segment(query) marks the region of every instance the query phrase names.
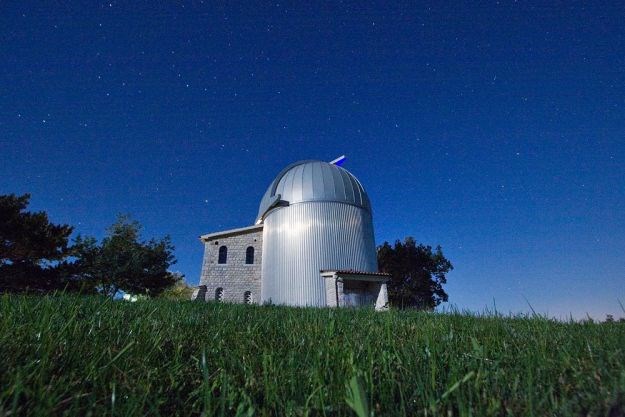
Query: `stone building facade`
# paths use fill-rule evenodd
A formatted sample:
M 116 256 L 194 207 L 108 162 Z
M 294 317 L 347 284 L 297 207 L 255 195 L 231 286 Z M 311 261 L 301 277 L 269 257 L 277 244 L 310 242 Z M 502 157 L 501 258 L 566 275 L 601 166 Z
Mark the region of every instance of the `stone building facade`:
M 192 298 L 195 300 L 255 304 L 261 304 L 263 224 L 204 235 L 199 238 L 204 243 L 204 252 L 200 284 L 195 290 Z M 376 310 L 387 310 L 388 298 L 386 284 L 389 274 L 362 272 L 347 270 L 320 270 L 320 274 L 325 282 L 326 307 L 345 307 L 374 306 Z
M 204 244 L 204 253 L 200 283 L 194 294 L 194 299 L 212 300 L 239 303 L 259 303 L 261 291 L 262 241 L 263 224 L 248 227 L 204 235 L 199 238 Z
M 205 246 L 200 283 L 193 295 L 195 300 L 256 304 L 264 303 L 297 306 L 336 307 L 374 307 L 378 310 L 385 309 L 388 301 L 386 285 L 390 275 L 377 272 L 377 264 L 370 201 L 360 182 L 348 171 L 331 163 L 316 161 L 300 161 L 285 167 L 271 183 L 261 201 L 258 215 L 253 226 L 202 235 L 200 239 Z

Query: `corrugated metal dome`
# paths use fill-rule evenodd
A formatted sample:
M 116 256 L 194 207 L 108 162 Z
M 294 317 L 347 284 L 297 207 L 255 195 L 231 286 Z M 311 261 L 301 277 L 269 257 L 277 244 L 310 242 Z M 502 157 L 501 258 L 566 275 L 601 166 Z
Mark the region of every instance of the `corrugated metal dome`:
M 350 172 L 339 166 L 326 162 L 314 160 L 307 160 L 293 163 L 280 172 L 268 188 L 261 201 L 256 223 L 262 222 L 266 214 L 275 207 L 302 202 L 319 201 L 326 201 L 348 203 L 365 209 L 371 214 L 370 201 L 362 185 Z

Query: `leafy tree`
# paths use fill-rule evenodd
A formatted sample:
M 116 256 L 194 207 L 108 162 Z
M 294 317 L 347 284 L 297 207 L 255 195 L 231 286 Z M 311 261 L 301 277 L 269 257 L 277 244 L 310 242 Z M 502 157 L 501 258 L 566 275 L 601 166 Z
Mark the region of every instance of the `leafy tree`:
M 194 288 L 188 285 L 184 280 L 182 274 L 176 274 L 178 279 L 176 283 L 172 286 L 161 293 L 159 297 L 167 299 L 176 300 L 191 300 Z
M 150 296 L 156 296 L 179 281 L 180 276 L 169 272 L 168 268 L 176 262 L 173 252 L 174 248 L 169 237 L 158 240 L 141 241 L 140 231 L 142 225 L 126 216 L 120 216 L 117 220 L 108 230 L 107 235 L 99 245 L 94 238 L 83 238 L 79 236 L 74 243 L 74 251 L 76 258 L 76 269 L 83 281 L 92 283 L 99 292 L 105 295 L 113 297 L 121 291 L 134 294 L 142 294 Z
M 57 225 L 49 222 L 46 212 L 26 212 L 30 199 L 29 193 L 19 196 L 11 195 L 0 195 L 0 292 L 45 292 L 63 288 L 66 284 L 62 279 L 61 270 L 68 265 L 63 262 L 70 253 L 68 240 L 73 228 L 68 225 Z
M 407 237 L 403 243 L 397 239 L 393 247 L 387 242 L 377 248 L 379 271 L 392 274 L 388 286 L 389 303 L 394 306 L 402 308 L 414 308 L 430 310 L 449 299 L 442 286 L 446 283 L 446 274 L 453 269 L 451 262 L 445 258 L 440 245 L 433 251 L 431 246 L 417 244 L 412 237 Z
M 66 263 L 63 268 L 62 272 L 67 283 L 73 283 L 72 288 L 80 286 L 84 292 L 96 293 L 100 292 L 98 286 L 100 282 L 98 279 L 98 268 L 100 268 L 101 248 L 95 238 L 91 237 L 84 238 L 79 234 L 74 240 L 71 248 L 71 252 L 74 259 L 73 263 Z

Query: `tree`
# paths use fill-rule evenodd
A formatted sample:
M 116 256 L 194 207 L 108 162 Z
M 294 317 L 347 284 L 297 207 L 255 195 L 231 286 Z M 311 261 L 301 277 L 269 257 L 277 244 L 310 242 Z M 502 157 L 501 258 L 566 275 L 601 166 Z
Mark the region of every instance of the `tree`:
M 121 291 L 134 294 L 141 294 L 149 296 L 156 296 L 179 281 L 179 275 L 168 272 L 168 268 L 176 262 L 173 252 L 174 248 L 168 236 L 158 240 L 141 241 L 140 231 L 142 225 L 126 216 L 119 216 L 117 220 L 108 230 L 107 235 L 98 246 L 97 239 L 77 237 L 74 243 L 74 255 L 76 259 L 76 270 L 84 282 L 90 282 L 102 294 L 113 297 Z
M 446 274 L 453 269 L 451 262 L 445 258 L 440 245 L 433 251 L 431 246 L 417 245 L 413 237 L 407 237 L 403 243 L 397 239 L 393 247 L 387 242 L 377 248 L 379 271 L 391 274 L 391 278 L 387 285 L 390 304 L 397 307 L 404 308 L 410 307 L 429 310 L 448 300 L 448 296 L 442 287 L 446 282 Z
M 46 212 L 26 212 L 30 199 L 29 193 L 19 196 L 11 195 L 0 195 L 0 292 L 45 292 L 63 288 L 65 284 L 61 277 L 61 271 L 66 265 L 63 261 L 70 255 L 68 240 L 73 228 L 68 225 L 57 225 L 49 222 Z
M 184 280 L 182 274 L 177 274 L 177 282 L 172 286 L 161 293 L 159 297 L 172 300 L 191 300 L 194 288 L 188 285 Z

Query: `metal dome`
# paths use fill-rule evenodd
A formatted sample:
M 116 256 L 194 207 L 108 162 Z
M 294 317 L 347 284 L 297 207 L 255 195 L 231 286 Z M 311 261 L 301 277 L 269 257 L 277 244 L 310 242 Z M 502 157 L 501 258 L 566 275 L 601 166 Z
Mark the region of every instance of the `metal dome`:
M 276 207 L 304 202 L 323 201 L 346 203 L 365 209 L 371 214 L 370 201 L 362 185 L 350 172 L 339 166 L 326 162 L 314 160 L 307 160 L 293 163 L 281 171 L 268 188 L 261 201 L 256 223 L 261 223 L 267 213 Z

